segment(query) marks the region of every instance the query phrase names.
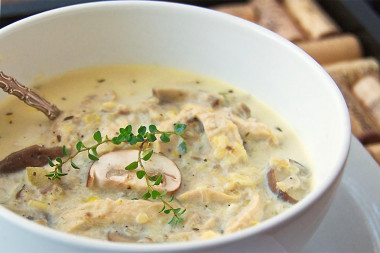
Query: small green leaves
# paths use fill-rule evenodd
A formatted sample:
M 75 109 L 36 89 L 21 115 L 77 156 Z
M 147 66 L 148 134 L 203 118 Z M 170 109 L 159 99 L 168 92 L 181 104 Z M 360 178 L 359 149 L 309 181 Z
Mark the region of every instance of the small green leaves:
M 62 152 L 63 156 L 68 156 L 68 154 L 65 144 L 62 148 Z
M 100 159 L 96 156 L 90 153 L 88 153 L 88 158 L 93 161 L 96 161 Z
M 174 130 L 176 134 L 181 134 L 185 131 L 186 127 L 186 125 L 184 124 L 175 124 L 174 126 Z
M 146 172 L 142 170 L 140 170 L 136 172 L 136 177 L 137 175 L 138 179 L 142 179 L 146 174 Z
M 129 164 L 129 165 L 125 167 L 125 170 L 130 170 L 128 171 L 136 169 L 138 166 L 138 162 L 136 161 Z
M 78 152 L 82 150 L 80 149 L 85 146 L 83 145 L 82 141 L 80 141 L 76 144 L 76 148 Z
M 70 160 L 71 164 L 71 166 L 75 169 L 80 169 L 72 160 L 71 158 L 71 162 Z
M 162 132 L 164 133 L 161 133 L 160 139 L 161 141 L 166 143 L 170 142 L 170 134 L 168 133 Z
M 175 224 L 179 223 L 183 220 L 180 216 L 187 210 L 185 209 L 181 210 L 181 208 L 173 208 L 170 203 L 174 200 L 174 195 L 171 195 L 169 199 L 165 200 L 168 193 L 166 188 L 161 192 L 157 190 L 156 186 L 159 186 L 163 181 L 163 174 L 148 175 L 144 167 L 143 161 L 149 161 L 152 157 L 154 152 L 151 144 L 157 140 L 157 135 L 160 135 L 160 140 L 165 143 L 170 142 L 170 138 L 172 135 L 176 135 L 181 139 L 178 148 L 181 153 L 187 153 L 187 148 L 186 143 L 182 134 L 186 128 L 186 124 L 175 124 L 173 131 L 159 131 L 156 126 L 152 124 L 148 128 L 145 126 L 140 126 L 137 131 L 136 135 L 133 133 L 131 125 L 119 129 L 119 134 L 111 139 L 106 135 L 103 139 L 101 132 L 97 130 L 92 136 L 96 143 L 91 146 L 85 146 L 81 140 L 76 143 L 76 152 L 70 155 L 65 145 L 62 150 L 63 157 L 67 157 L 63 160 L 59 157 L 53 161 L 48 158 L 48 163 L 54 170 L 45 175 L 47 177 L 52 180 L 59 179 L 67 174 L 62 171 L 62 166 L 68 161 L 74 169 L 80 169 L 79 166 L 74 163 L 73 159 L 81 152 L 86 152 L 89 159 L 93 161 L 99 161 L 97 147 L 105 143 L 112 143 L 116 145 L 124 144 L 128 144 L 132 146 L 138 144 L 139 146 L 139 151 L 138 156 L 135 161 L 126 166 L 124 170 L 132 171 L 135 169 L 136 176 L 139 180 L 145 178 L 147 185 L 147 190 L 140 198 L 145 200 L 151 198 L 155 200 L 158 199 L 163 203 L 163 207 L 158 213 L 173 214 L 173 216 L 169 222 L 169 224 Z M 138 170 L 136 170 L 140 166 L 142 167 Z
M 164 204 L 162 208 L 159 212 L 160 213 L 164 211 L 166 207 L 165 204 Z
M 142 155 L 143 157 L 142 158 L 144 161 L 148 161 L 151 157 L 153 154 L 153 150 L 151 150 L 147 153 L 145 155 L 143 151 Z
M 147 192 L 143 195 L 140 197 L 145 200 L 151 197 L 151 193 L 149 191 Z
M 158 131 L 155 125 L 150 125 L 149 127 L 149 131 L 152 133 L 154 133 L 158 132 Z
M 174 199 L 174 195 L 172 195 L 170 199 L 168 201 L 169 203 L 173 201 Z
M 162 180 L 162 175 L 159 175 L 157 179 L 156 180 L 153 185 L 157 185 L 161 184 Z
M 140 135 L 144 135 L 146 132 L 146 127 L 145 126 L 141 126 L 138 130 L 138 132 Z
M 156 138 L 154 133 L 151 133 L 146 136 L 148 137 L 146 137 L 148 142 L 153 142 L 157 140 L 157 138 Z
M 178 147 L 179 151 L 183 154 L 187 153 L 187 145 L 185 141 L 183 140 L 179 145 Z
M 151 196 L 152 194 L 152 198 L 155 199 L 159 196 L 160 196 L 160 192 L 159 192 L 155 190 L 153 190 Z
M 93 136 L 94 140 L 98 143 L 101 143 L 102 141 L 102 137 L 100 131 L 96 131 Z
M 47 157 L 48 163 L 51 167 L 54 167 L 55 165 L 49 157 Z

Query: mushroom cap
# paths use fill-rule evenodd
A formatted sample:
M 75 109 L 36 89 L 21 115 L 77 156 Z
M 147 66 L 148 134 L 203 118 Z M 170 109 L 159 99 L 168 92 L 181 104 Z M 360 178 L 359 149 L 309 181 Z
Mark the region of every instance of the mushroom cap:
M 145 179 L 138 179 L 136 175 L 136 171 L 141 170 L 140 164 L 135 170 L 129 171 L 124 168 L 129 165 L 129 164 L 138 160 L 138 150 L 121 150 L 117 151 L 114 151 L 101 156 L 98 161 L 94 162 L 89 171 L 87 183 L 87 187 L 97 187 L 109 189 L 127 189 L 139 191 L 146 191 L 147 187 Z M 154 153 L 148 161 L 142 161 L 144 167 L 148 176 L 158 175 L 163 175 L 161 184 L 152 187 L 157 191 L 162 192 L 166 189 L 168 193 L 172 193 L 179 189 L 181 182 L 181 174 L 176 164 L 166 157 L 160 154 Z

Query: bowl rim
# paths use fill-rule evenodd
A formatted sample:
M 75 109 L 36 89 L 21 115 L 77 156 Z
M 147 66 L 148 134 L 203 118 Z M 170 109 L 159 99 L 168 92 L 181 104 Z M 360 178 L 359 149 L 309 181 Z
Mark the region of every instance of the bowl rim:
M 196 13 L 193 15 L 202 15 L 213 16 L 223 22 L 231 22 L 252 32 L 270 38 L 283 47 L 302 58 L 307 65 L 320 73 L 321 78 L 327 83 L 331 83 L 331 91 L 340 107 L 340 111 L 342 115 L 343 123 L 347 126 L 341 134 L 342 144 L 342 149 L 336 153 L 337 158 L 335 163 L 331 166 L 334 173 L 317 188 L 312 190 L 305 198 L 296 205 L 282 213 L 262 222 L 260 225 L 247 228 L 233 233 L 210 239 L 185 242 L 175 242 L 155 244 L 127 243 L 121 243 L 104 241 L 70 234 L 63 232 L 37 224 L 22 217 L 0 205 L 0 216 L 22 228 L 25 228 L 28 232 L 35 233 L 46 238 L 53 241 L 83 247 L 87 249 L 104 249 L 118 251 L 132 250 L 136 252 L 145 252 L 149 251 L 164 252 L 175 250 L 193 250 L 210 248 L 211 247 L 224 245 L 234 241 L 245 239 L 254 235 L 263 235 L 275 228 L 289 222 L 304 212 L 320 199 L 339 178 L 344 169 L 349 150 L 351 135 L 350 121 L 347 107 L 344 99 L 339 89 L 333 80 L 319 64 L 301 49 L 297 47 L 284 38 L 260 26 L 246 20 L 213 10 L 201 7 L 178 3 L 155 1 L 99 1 L 97 2 L 83 3 L 59 8 L 43 12 L 23 19 L 0 29 L 0 39 L 3 34 L 30 25 L 47 20 L 54 16 L 64 15 L 69 12 L 72 14 L 87 11 L 92 8 L 97 9 L 106 6 L 113 7 L 132 5 L 139 5 L 142 7 L 175 8 L 176 11 L 183 11 Z

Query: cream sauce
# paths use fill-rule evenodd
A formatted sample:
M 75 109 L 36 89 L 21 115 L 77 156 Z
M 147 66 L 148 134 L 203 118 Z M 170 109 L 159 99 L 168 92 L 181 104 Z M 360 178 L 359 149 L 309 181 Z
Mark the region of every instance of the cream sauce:
M 223 128 L 211 138 L 201 131 L 188 129 L 190 138 L 188 154 L 180 155 L 174 150 L 169 151 L 156 145 L 155 152 L 162 152 L 177 165 L 182 175 L 182 184 L 176 195 L 173 205 L 188 209 L 183 216 L 184 220 L 180 225 L 167 225 L 169 215 L 157 214 L 156 206 L 151 207 L 153 211 L 137 210 L 130 204 L 130 200 L 141 196 L 140 192 L 122 189 L 115 191 L 86 187 L 87 177 L 92 162 L 82 155 L 74 159 L 82 170 L 76 170 L 65 167 L 69 174 L 61 182 L 47 183 L 46 187 L 33 185 L 24 171 L 0 176 L 0 204 L 26 217 L 46 226 L 86 236 L 107 240 L 148 242 L 181 241 L 210 238 L 255 225 L 289 208 L 293 205 L 280 199 L 268 189 L 266 174 L 271 166 L 276 167 L 278 179 L 283 180 L 279 187 L 284 187 L 295 199 L 302 199 L 312 188 L 312 174 L 301 172 L 286 159 L 293 159 L 311 169 L 312 165 L 300 140 L 284 120 L 269 108 L 250 95 L 217 80 L 184 71 L 153 66 L 116 65 L 95 67 L 77 70 L 52 78 L 38 81 L 33 86 L 39 94 L 56 104 L 65 114 L 54 122 L 49 121 L 43 114 L 10 97 L 0 103 L 0 141 L 1 145 L 0 160 L 17 150 L 36 144 L 50 146 L 65 145 L 73 149 L 79 138 L 91 143 L 93 132 L 99 129 L 106 131 L 110 136 L 117 133 L 119 128 L 130 124 L 134 126 L 154 124 L 162 126 L 180 114 L 186 103 L 165 104 L 161 106 L 152 95 L 152 88 L 173 88 L 188 91 L 200 90 L 222 98 L 224 102 L 219 108 L 235 108 L 242 101 L 251 109 L 251 117 L 265 124 L 264 129 L 268 129 L 273 136 L 261 137 L 256 141 L 245 141 L 246 136 L 241 136 L 244 145 L 224 138 L 227 134 Z M 234 147 L 235 154 L 214 146 L 224 142 Z M 68 220 L 79 219 L 84 224 L 68 226 Z M 109 146 L 101 150 L 101 154 L 111 151 L 115 148 Z M 129 221 L 120 217 L 137 212 Z M 78 121 L 62 119 L 68 116 L 78 116 Z M 204 112 L 198 119 L 205 120 L 211 115 Z M 120 205 L 125 205 L 125 213 L 118 214 Z M 240 158 L 240 145 L 247 158 Z M 222 111 L 209 106 L 211 113 Z M 231 124 L 231 132 L 237 131 L 235 124 Z M 271 143 L 270 138 L 278 140 L 278 144 Z M 91 216 L 80 216 L 83 210 Z M 109 209 L 103 210 L 100 206 L 109 205 Z M 112 220 L 106 220 L 103 216 L 112 217 Z M 246 122 L 245 116 L 237 115 Z M 146 205 L 157 205 L 155 201 Z M 114 218 L 109 212 L 116 213 Z

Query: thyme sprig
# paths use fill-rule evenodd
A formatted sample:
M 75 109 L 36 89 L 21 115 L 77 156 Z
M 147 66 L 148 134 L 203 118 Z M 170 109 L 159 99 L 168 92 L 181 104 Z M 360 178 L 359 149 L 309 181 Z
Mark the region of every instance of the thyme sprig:
M 65 146 L 63 146 L 62 153 L 67 158 L 63 159 L 59 157 L 55 159 L 55 161 L 48 159 L 48 164 L 55 169 L 46 175 L 50 180 L 60 179 L 68 174 L 63 172 L 62 166 L 69 162 L 74 169 L 81 169 L 74 163 L 73 159 L 82 152 L 87 152 L 87 155 L 90 160 L 95 161 L 99 160 L 97 149 L 100 145 L 107 143 L 112 143 L 116 145 L 124 143 L 131 145 L 135 145 L 140 143 L 137 160 L 126 166 L 125 169 L 131 171 L 136 169 L 140 166 L 141 170 L 137 170 L 136 173 L 137 178 L 141 179 L 145 179 L 147 186 L 147 191 L 140 197 L 143 199 L 158 199 L 163 203 L 163 207 L 158 213 L 164 212 L 166 214 L 172 213 L 173 217 L 169 222 L 169 224 L 174 224 L 179 223 L 183 220 L 181 216 L 187 209 L 175 208 L 170 204 L 174 199 L 174 194 L 167 201 L 163 198 L 168 194 L 166 189 L 161 193 L 153 188 L 154 187 L 162 183 L 162 175 L 148 175 L 142 161 L 148 161 L 153 154 L 153 149 L 149 145 L 157 140 L 156 134 L 160 136 L 160 140 L 165 143 L 170 142 L 170 138 L 173 134 L 179 136 L 181 141 L 178 148 L 181 153 L 187 153 L 187 147 L 183 133 L 186 128 L 186 124 L 174 124 L 174 128 L 173 131 L 159 131 L 155 125 L 151 125 L 147 128 L 146 126 L 140 126 L 136 135 L 132 131 L 132 126 L 130 125 L 124 128 L 120 128 L 119 135 L 110 139 L 107 135 L 103 138 L 100 131 L 96 131 L 93 136 L 93 138 L 97 143 L 91 146 L 86 146 L 82 141 L 78 141 L 76 145 L 76 150 L 73 154 L 69 154 Z

